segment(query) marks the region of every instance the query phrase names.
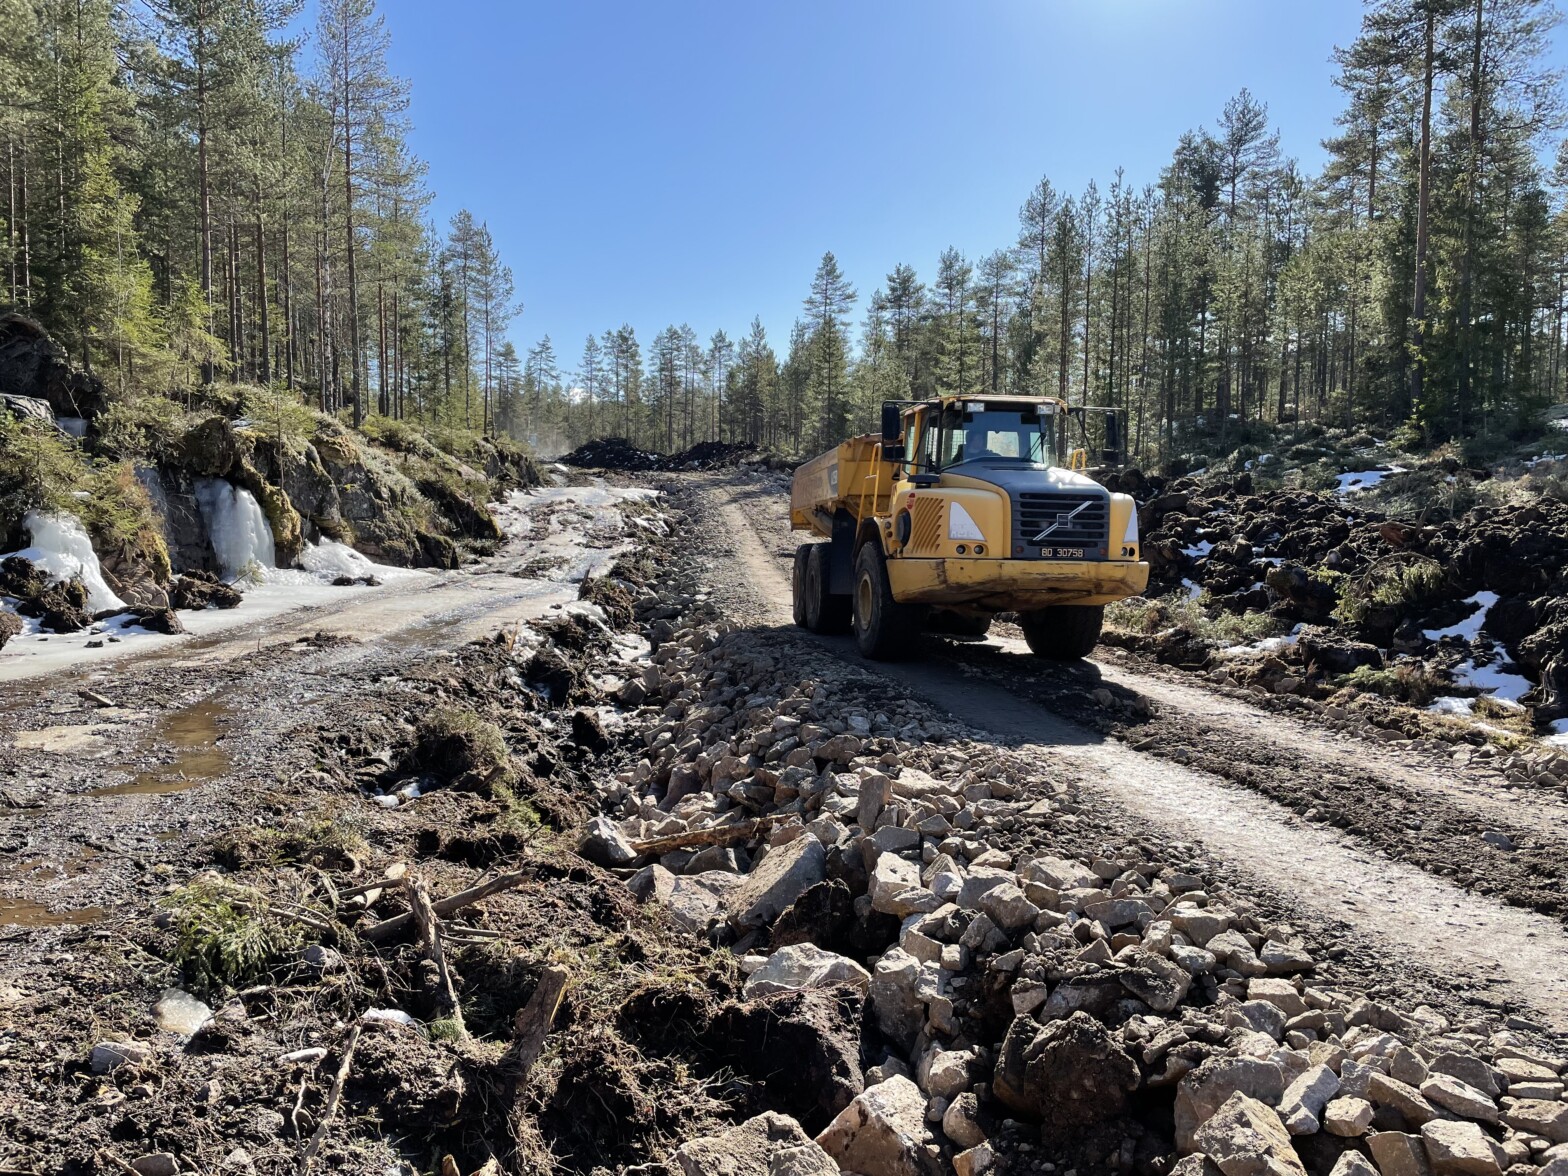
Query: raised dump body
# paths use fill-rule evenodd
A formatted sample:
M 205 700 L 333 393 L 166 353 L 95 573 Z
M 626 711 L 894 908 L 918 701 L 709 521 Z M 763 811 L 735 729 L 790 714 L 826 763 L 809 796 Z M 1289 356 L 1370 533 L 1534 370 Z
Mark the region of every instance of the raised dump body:
M 1097 642 L 1105 604 L 1139 594 L 1147 584 L 1149 566 L 1140 560 L 1136 508 L 1130 496 L 1112 493 L 1074 469 L 1082 454 L 1066 455 L 1066 424 L 1073 411 L 1056 399 L 994 396 L 884 405 L 883 433 L 851 438 L 797 469 L 791 491 L 791 526 L 814 533 L 828 542 L 803 544 L 796 552 L 794 591 L 796 622 L 823 633 L 852 627 L 863 652 L 874 657 L 898 656 L 922 627 L 970 635 L 984 634 L 996 612 L 1015 612 L 1032 649 L 1043 657 L 1084 657 Z

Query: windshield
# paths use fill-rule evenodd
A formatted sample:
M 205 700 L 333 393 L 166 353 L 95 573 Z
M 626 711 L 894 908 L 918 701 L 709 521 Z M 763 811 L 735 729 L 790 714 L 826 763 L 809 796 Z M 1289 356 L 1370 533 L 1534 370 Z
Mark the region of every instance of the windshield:
M 942 414 L 936 457 L 937 469 L 944 469 L 969 461 L 1008 462 L 1047 465 L 1055 464 L 1054 417 L 1033 407 L 1009 408 L 971 404 L 947 409 Z

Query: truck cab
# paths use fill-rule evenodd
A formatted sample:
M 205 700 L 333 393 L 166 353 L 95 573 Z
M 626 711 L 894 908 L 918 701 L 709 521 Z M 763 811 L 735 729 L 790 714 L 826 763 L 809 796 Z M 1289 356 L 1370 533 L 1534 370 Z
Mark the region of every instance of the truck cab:
M 1015 612 L 1031 648 L 1043 657 L 1084 657 L 1098 640 L 1104 604 L 1143 592 L 1149 568 L 1140 558 L 1136 508 L 1130 496 L 1110 492 L 1081 472 L 1087 453 L 1068 449 L 1068 427 L 1079 413 L 1055 398 L 988 395 L 884 404 L 882 433 L 849 441 L 798 470 L 792 495 L 792 522 L 829 539 L 825 552 L 797 554 L 797 620 L 812 613 L 819 627 L 841 627 L 846 618 L 868 656 L 896 656 L 921 626 L 968 634 L 983 633 L 997 612 Z

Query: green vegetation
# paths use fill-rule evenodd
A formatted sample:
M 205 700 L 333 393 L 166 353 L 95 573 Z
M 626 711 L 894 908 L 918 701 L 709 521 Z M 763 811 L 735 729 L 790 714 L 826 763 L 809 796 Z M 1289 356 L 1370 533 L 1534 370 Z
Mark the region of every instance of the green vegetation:
M 733 439 L 800 454 L 872 423 L 879 399 L 979 390 L 1040 391 L 1130 410 L 1130 455 L 1141 464 L 1271 446 L 1271 429 L 1333 425 L 1407 449 L 1456 437 L 1468 459 L 1504 453 L 1564 392 L 1562 275 L 1568 268 L 1563 169 L 1549 171 L 1563 119 L 1547 49 L 1556 14 L 1546 0 L 1487 5 L 1374 0 L 1334 62 L 1344 104 L 1321 174 L 1307 174 L 1285 152 L 1263 101 L 1244 90 L 1175 142 L 1167 160 L 1129 160 L 1133 173 L 1068 194 L 1043 178 L 1021 197 L 1016 236 L 973 258 L 947 248 L 922 277 L 906 263 L 858 290 L 830 252 L 801 274 L 802 315 L 786 339 L 770 339 L 759 320 L 701 339 L 689 325 L 671 325 L 643 340 L 624 323 L 559 356 L 548 336 L 519 353 L 505 337 L 518 308 L 514 283 L 483 220 L 463 209 L 439 233 L 429 225 L 425 166 L 408 148 L 408 86 L 388 71 L 388 35 L 372 0 L 321 0 L 313 37 L 298 37 L 292 0 L 165 0 L 130 20 L 112 0 L 2 0 L 6 206 L 0 213 L 0 299 L 37 319 L 120 400 L 162 396 L 185 410 L 246 414 L 260 430 L 299 434 L 305 406 L 352 421 L 420 422 L 430 443 L 478 467 L 496 455 L 489 435 L 567 444 L 616 432 L 663 449 Z M 140 404 L 107 430 L 120 457 L 152 452 L 170 439 L 168 410 Z M 413 434 L 384 428 L 389 445 L 430 458 Z
M 1447 688 L 1447 684 L 1440 678 L 1432 674 L 1421 662 L 1401 661 L 1390 667 L 1380 668 L 1361 666 L 1336 680 L 1336 686 L 1353 688 L 1362 692 L 1373 693 L 1418 707 L 1424 707 Z
M 1444 579 L 1443 568 L 1434 559 L 1410 554 L 1396 554 L 1379 559 L 1359 575 L 1349 578 L 1341 585 L 1340 598 L 1333 615 L 1337 620 L 1353 625 L 1360 624 L 1374 607 L 1380 606 L 1399 609 L 1406 614 L 1413 614 L 1423 605 L 1435 601 L 1441 591 Z
M 442 706 L 435 709 L 421 719 L 417 729 L 414 759 L 417 766 L 449 781 L 468 775 L 490 776 L 509 763 L 509 754 L 503 733 L 495 724 L 484 719 L 471 709 L 457 706 Z
M 367 856 L 368 848 L 362 834 L 363 815 L 351 808 L 307 818 L 290 819 L 278 824 L 262 824 L 237 827 L 222 834 L 213 842 L 213 859 L 232 870 L 258 866 L 273 866 L 288 863 L 313 865 L 319 868 L 350 870 Z
M 175 940 L 172 961 L 183 969 L 188 983 L 199 989 L 220 990 L 226 987 L 237 987 L 263 979 L 275 968 L 296 958 L 308 940 L 303 923 L 274 914 L 266 897 L 258 890 L 218 877 L 202 877 L 175 891 L 160 903 L 169 914 Z
M 1111 629 L 1144 636 L 1150 636 L 1172 630 L 1179 630 L 1214 648 L 1254 643 L 1277 633 L 1278 623 L 1266 612 L 1233 613 L 1222 611 L 1212 618 L 1206 612 L 1207 594 L 1195 600 L 1177 594 L 1160 598 L 1135 597 L 1105 606 L 1105 625 Z

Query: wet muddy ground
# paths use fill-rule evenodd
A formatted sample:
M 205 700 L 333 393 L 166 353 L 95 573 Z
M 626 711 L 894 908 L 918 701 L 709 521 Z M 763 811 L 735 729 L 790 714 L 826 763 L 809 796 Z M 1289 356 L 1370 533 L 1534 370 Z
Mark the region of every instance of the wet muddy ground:
M 172 967 L 159 904 L 215 866 L 300 903 L 401 861 L 421 871 L 436 895 L 453 893 L 487 870 L 525 870 L 526 883 L 484 905 L 461 963 L 465 1008 L 480 1044 L 460 1067 L 429 1044 L 372 1036 L 350 1099 L 355 1129 L 331 1137 L 332 1168 L 379 1173 L 401 1160 L 432 1171 L 449 1152 L 469 1171 L 505 1136 L 571 1172 L 647 1162 L 684 1135 L 755 1109 L 756 1092 L 722 1048 L 720 1008 L 738 983 L 730 960 L 638 911 L 617 880 L 582 864 L 551 837 L 594 809 L 596 790 L 630 760 L 639 732 L 618 729 L 593 753 L 575 741 L 570 714 L 507 678 L 516 660 L 481 642 L 576 596 L 575 586 L 534 589 L 526 543 L 508 555 L 422 595 L 273 621 L 256 632 L 202 639 L 140 661 L 42 676 L 0 703 L 0 1026 L 0 1067 L 13 1094 L 0 1100 L 0 1165 L 16 1171 L 103 1171 L 162 1146 L 221 1159 L 240 1147 L 257 1171 L 293 1171 L 300 1139 L 313 1131 L 328 1080 L 276 1058 L 340 1041 L 343 1016 L 367 1003 L 429 1011 L 417 956 L 405 943 L 325 985 L 298 966 L 268 976 L 254 996 L 212 995 L 223 1021 L 210 1064 L 127 1089 L 92 1075 L 86 1056 L 94 1042 L 122 1033 L 158 1043 L 146 1012 L 165 987 L 191 981 Z M 1509 791 L 1490 774 L 1239 694 L 1227 715 L 1204 713 L 1201 686 L 1122 653 L 1048 676 L 1008 643 L 931 642 L 915 665 L 885 671 L 790 628 L 779 577 L 793 548 L 774 475 L 654 476 L 689 517 L 673 543 L 646 539 L 650 578 L 678 564 L 765 647 L 801 663 L 864 667 L 863 699 L 919 697 L 951 713 L 951 732 L 1010 745 L 1037 763 L 1044 793 L 1077 799 L 1018 835 L 1018 851 L 1040 846 L 1172 860 L 1298 927 L 1323 963 L 1320 978 L 1410 1005 L 1512 1014 L 1523 1027 L 1568 1024 L 1555 939 L 1565 912 L 1559 802 Z M 459 703 L 496 720 L 529 778 L 524 809 L 493 793 L 444 787 L 389 808 L 378 804 L 424 713 Z M 525 1095 L 520 1132 L 501 1062 L 509 1025 L 555 952 L 591 962 L 602 983 L 575 996 L 546 1082 Z M 1234 790 L 1263 805 L 1185 824 L 1137 799 L 1140 770 Z M 1497 924 L 1478 929 L 1466 911 L 1443 912 L 1399 870 L 1413 867 L 1477 903 Z M 1333 836 L 1374 887 L 1332 873 L 1350 858 L 1301 862 L 1289 837 Z M 1323 901 L 1304 909 L 1288 868 L 1318 869 Z M 636 671 L 609 647 L 596 647 L 591 668 L 614 681 Z M 1511 907 L 1541 914 L 1541 925 L 1503 919 Z M 494 934 L 523 952 L 493 959 Z M 1482 841 L 1483 832 L 1505 832 L 1513 851 Z M 1465 950 L 1466 934 L 1485 938 L 1485 951 Z M 995 693 L 1016 708 L 1005 723 Z

